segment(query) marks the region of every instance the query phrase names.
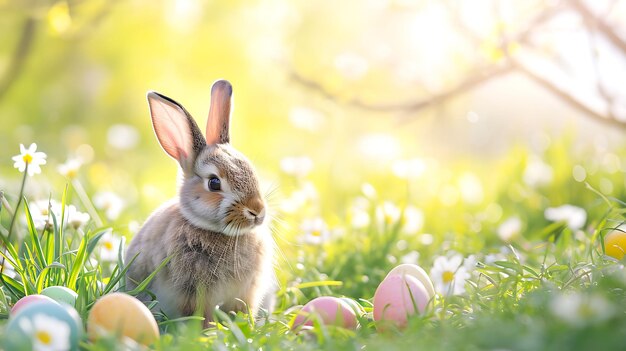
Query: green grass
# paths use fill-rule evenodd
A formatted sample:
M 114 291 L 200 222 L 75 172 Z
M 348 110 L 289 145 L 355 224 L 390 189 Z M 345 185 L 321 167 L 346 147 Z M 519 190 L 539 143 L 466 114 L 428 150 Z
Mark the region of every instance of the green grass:
M 626 336 L 626 274 L 622 263 L 604 255 L 603 237 L 623 223 L 626 206 L 622 201 L 626 192 L 622 171 L 605 171 L 600 167 L 587 175 L 586 183 L 573 180 L 571 174 L 576 161 L 569 154 L 568 143 L 552 146 L 543 157 L 554 170 L 551 184 L 535 187 L 525 184 L 522 177 L 530 155 L 522 148 L 512 150 L 508 156 L 486 168 L 456 164 L 451 179 L 425 178 L 402 180 L 391 175 L 371 180 L 376 193 L 359 194 L 358 189 L 335 189 L 306 200 L 301 210 L 283 214 L 276 224 L 276 240 L 280 249 L 275 264 L 280 283 L 274 312 L 254 322 L 246 314 L 229 315 L 216 310 L 217 326 L 203 330 L 201 320 L 195 316 L 171 321 L 163 314 L 156 314 L 162 337 L 153 347 L 158 350 L 260 349 L 335 350 L 405 350 L 409 349 L 496 350 L 555 350 L 622 349 Z M 6 260 L 15 267 L 16 277 L 3 276 L 0 291 L 0 340 L 10 306 L 23 296 L 36 293 L 48 286 L 64 285 L 78 292 L 76 307 L 84 322 L 95 300 L 107 293 L 124 289 L 124 272 L 132 262 L 123 262 L 125 240 L 119 241 L 118 260 L 104 262 L 101 256 L 102 239 L 109 231 L 124 234 L 123 224 L 135 214 L 127 210 L 118 221 L 99 228 L 93 220 L 79 228 L 64 226 L 65 212 L 58 218 L 51 212 L 48 226 L 38 231 L 31 215 L 32 200 L 27 192 L 19 208 L 8 208 L 18 202 L 19 194 L 6 191 L 0 214 L 2 238 L 7 247 Z M 412 317 L 407 329 L 378 332 L 371 316 L 371 302 L 376 288 L 388 271 L 405 258 L 420 264 L 429 273 L 436 258 L 453 252 L 464 255 L 471 271 L 464 293 L 453 296 L 438 295 L 426 314 Z M 289 326 L 299 307 L 314 297 L 324 295 L 347 296 L 358 301 L 366 311 L 356 331 L 316 324 L 312 331 L 294 333 Z M 445 182 L 452 184 L 467 172 L 477 173 L 484 193 L 479 201 L 467 201 L 461 190 L 457 202 L 447 202 L 440 191 L 428 192 L 419 185 L 438 186 Z M 563 222 L 550 222 L 544 216 L 545 207 L 572 203 L 585 209 L 588 217 L 582 229 L 572 230 Z M 86 210 L 94 208 L 78 179 L 74 179 L 60 193 L 61 209 L 68 203 Z M 318 244 L 305 244 L 306 232 L 300 226 L 305 219 L 318 216 L 323 219 L 327 226 Z M 498 227 L 512 215 L 521 219 L 521 233 L 507 244 L 497 236 Z M 418 206 L 424 215 L 424 225 L 416 231 L 407 229 L 407 206 Z M 309 180 L 319 189 L 327 189 L 319 179 L 302 180 L 285 177 L 285 192 L 299 189 Z M 114 338 L 91 343 L 85 339 L 81 347 L 90 350 L 109 350 L 116 347 Z M 370 220 L 368 225 L 354 225 L 354 201 Z M 380 215 L 389 200 L 399 211 L 397 215 Z M 129 294 L 135 295 L 145 291 L 149 278 Z M 14 211 L 17 219 L 11 239 L 7 238 Z M 586 157 L 585 169 L 593 170 L 597 160 Z M 594 189 L 607 182 L 613 184 L 610 192 Z M 85 189 L 94 189 L 94 184 L 86 184 Z

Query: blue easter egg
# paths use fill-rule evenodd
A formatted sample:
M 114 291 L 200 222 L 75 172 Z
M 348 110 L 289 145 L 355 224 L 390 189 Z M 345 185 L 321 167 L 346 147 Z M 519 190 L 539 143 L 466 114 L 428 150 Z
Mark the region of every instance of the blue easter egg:
M 32 350 L 39 349 L 78 350 L 79 342 L 84 333 L 81 319 L 75 309 L 69 305 L 42 301 L 29 303 L 10 317 L 5 330 L 5 335 L 2 344 L 6 350 Z

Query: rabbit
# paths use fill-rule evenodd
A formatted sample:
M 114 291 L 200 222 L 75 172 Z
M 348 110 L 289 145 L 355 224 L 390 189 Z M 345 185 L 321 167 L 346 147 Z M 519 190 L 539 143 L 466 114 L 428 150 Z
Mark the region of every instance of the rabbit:
M 127 272 L 127 289 L 134 288 L 157 268 L 165 258 L 171 256 L 171 260 L 159 271 L 148 287 L 158 301 L 157 306 L 170 317 L 189 316 L 198 311 L 205 316 L 205 327 L 211 321 L 216 305 L 225 312 L 240 311 L 255 314 L 272 290 L 274 282 L 273 261 L 273 240 L 268 226 L 266 204 L 260 192 L 256 172 L 250 161 L 230 145 L 229 128 L 232 88 L 228 81 L 220 80 L 213 84 L 205 139 L 194 120 L 181 104 L 157 92 L 148 92 L 147 97 L 155 134 L 163 150 L 178 162 L 182 171 L 182 182 L 178 197 L 164 204 L 153 213 L 130 243 L 125 257 L 127 262 L 136 257 Z

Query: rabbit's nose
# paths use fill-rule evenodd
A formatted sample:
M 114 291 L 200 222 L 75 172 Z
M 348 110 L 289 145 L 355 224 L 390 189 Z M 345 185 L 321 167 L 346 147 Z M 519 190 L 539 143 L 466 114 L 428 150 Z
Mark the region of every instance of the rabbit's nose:
M 260 198 L 253 198 L 246 202 L 246 207 L 245 212 L 246 216 L 253 220 L 254 220 L 255 224 L 260 224 L 263 222 L 265 215 L 265 206 L 263 202 Z
M 246 211 L 246 215 L 250 217 L 250 218 L 254 220 L 255 224 L 260 224 L 263 222 L 265 215 L 265 210 L 263 207 L 260 212 L 259 210 L 258 212 L 247 207 Z

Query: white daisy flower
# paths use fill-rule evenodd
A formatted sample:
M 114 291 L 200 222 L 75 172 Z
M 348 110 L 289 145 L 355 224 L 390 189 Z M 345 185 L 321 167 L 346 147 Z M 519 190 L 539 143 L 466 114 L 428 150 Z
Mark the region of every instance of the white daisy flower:
M 69 205 L 66 210 L 66 224 L 70 226 L 75 229 L 79 228 L 86 224 L 90 220 L 90 216 L 89 214 L 78 211 L 75 206 Z
M 52 229 L 54 221 L 52 217 L 53 213 L 58 223 L 61 221 L 62 207 L 60 203 L 52 199 L 51 201 L 45 200 L 38 200 L 33 202 L 29 204 L 29 207 L 35 228 L 39 231 L 46 229 Z
M 125 205 L 124 201 L 121 197 L 116 194 L 112 192 L 100 192 L 94 195 L 93 202 L 95 207 L 103 211 L 104 209 L 106 217 L 110 220 L 114 220 L 118 218 Z
M 117 261 L 121 239 L 119 236 L 115 235 L 109 230 L 101 237 L 99 241 L 100 249 L 100 261 L 111 262 Z
M 305 156 L 299 157 L 289 157 L 283 158 L 280 162 L 280 166 L 281 170 L 287 174 L 300 178 L 304 177 L 309 173 L 310 173 L 313 167 L 313 162 L 310 158 Z
M 576 230 L 581 229 L 584 225 L 586 221 L 587 215 L 585 210 L 579 207 L 567 204 L 557 207 L 551 207 L 546 209 L 544 213 L 546 219 L 550 221 L 557 222 L 561 221 L 566 222 L 568 227 L 572 230 Z
M 51 351 L 70 350 L 70 327 L 66 322 L 44 314 L 35 314 L 32 319 L 24 318 L 20 320 L 19 325 L 24 332 L 31 336 L 33 350 L 38 351 Z
M 65 177 L 72 179 L 76 177 L 81 166 L 82 166 L 82 162 L 78 159 L 68 159 L 65 163 L 58 166 L 57 169 L 60 174 Z
M 304 243 L 318 245 L 323 243 L 329 239 L 330 233 L 324 220 L 318 217 L 319 218 L 308 219 L 304 220 L 301 225 L 300 228 L 302 232 L 301 241 Z
M 11 158 L 14 162 L 14 167 L 18 169 L 20 172 L 24 172 L 28 164 L 28 175 L 32 176 L 35 174 L 41 173 L 41 167 L 39 166 L 46 164 L 46 159 L 47 155 L 42 152 L 37 152 L 37 143 L 33 143 L 26 149 L 23 144 L 20 144 L 20 154 Z
M 460 295 L 465 293 L 465 281 L 470 278 L 470 274 L 467 271 L 467 267 L 463 266 L 463 256 L 459 254 L 454 254 L 450 256 L 440 256 L 435 259 L 430 275 L 436 290 L 436 291 L 445 296 Z
M 581 327 L 588 324 L 592 324 L 601 322 L 611 317 L 615 310 L 611 303 L 603 297 L 599 295 L 584 295 L 578 292 L 571 293 L 563 293 L 556 296 L 551 302 L 549 307 L 552 313 L 556 316 L 572 326 Z
M 519 236 L 522 226 L 522 222 L 520 218 L 516 216 L 509 218 L 502 223 L 497 230 L 498 237 L 504 242 L 508 243 L 512 241 Z

